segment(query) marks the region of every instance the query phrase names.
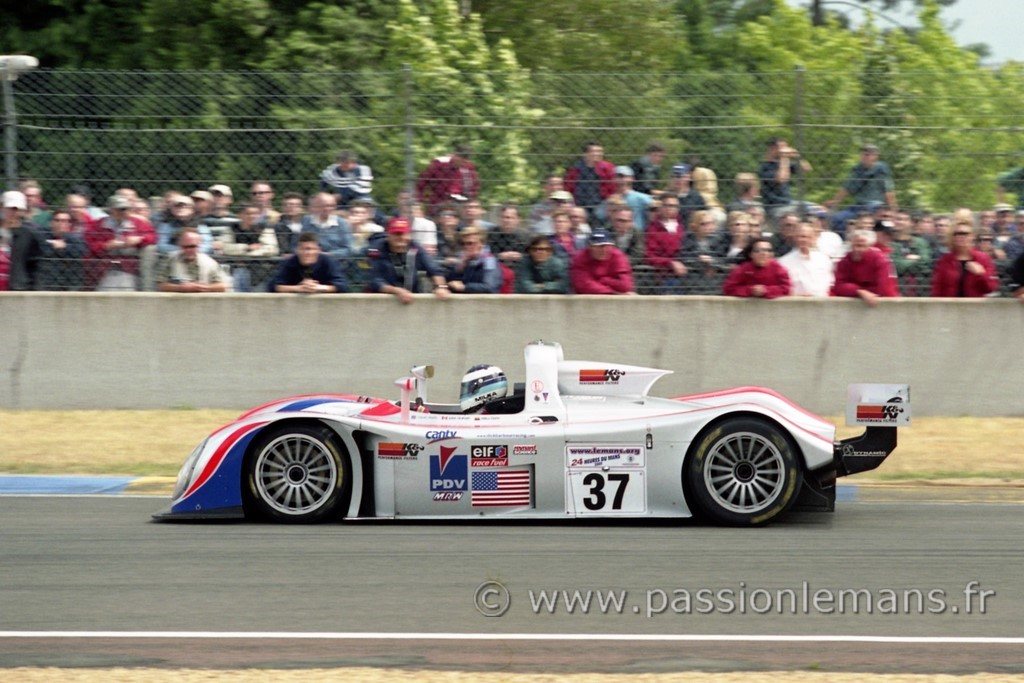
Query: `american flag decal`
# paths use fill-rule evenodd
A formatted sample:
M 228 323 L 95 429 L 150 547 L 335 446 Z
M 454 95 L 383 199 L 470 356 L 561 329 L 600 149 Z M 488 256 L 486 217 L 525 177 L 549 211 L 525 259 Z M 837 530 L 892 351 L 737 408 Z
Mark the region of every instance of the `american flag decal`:
M 529 469 L 519 470 L 485 471 L 472 473 L 472 483 L 471 504 L 475 507 L 489 507 L 522 506 L 530 504 L 530 491 L 531 477 Z

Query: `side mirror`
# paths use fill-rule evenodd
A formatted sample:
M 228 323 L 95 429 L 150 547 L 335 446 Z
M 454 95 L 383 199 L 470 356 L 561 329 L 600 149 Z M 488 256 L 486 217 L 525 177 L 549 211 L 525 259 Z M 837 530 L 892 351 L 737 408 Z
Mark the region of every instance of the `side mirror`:
M 422 380 L 431 379 L 434 375 L 434 366 L 430 365 L 422 365 L 411 368 L 410 372 L 415 379 Z

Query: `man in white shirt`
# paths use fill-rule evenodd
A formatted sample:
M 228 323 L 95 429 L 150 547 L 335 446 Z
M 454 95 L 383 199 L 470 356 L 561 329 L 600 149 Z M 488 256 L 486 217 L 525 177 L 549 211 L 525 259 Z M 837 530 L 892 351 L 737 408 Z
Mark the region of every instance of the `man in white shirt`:
M 797 228 L 796 239 L 796 248 L 778 259 L 779 264 L 783 266 L 789 274 L 791 285 L 791 296 L 828 297 L 834 279 L 832 260 L 815 247 L 817 237 L 815 229 L 809 223 L 803 223 Z

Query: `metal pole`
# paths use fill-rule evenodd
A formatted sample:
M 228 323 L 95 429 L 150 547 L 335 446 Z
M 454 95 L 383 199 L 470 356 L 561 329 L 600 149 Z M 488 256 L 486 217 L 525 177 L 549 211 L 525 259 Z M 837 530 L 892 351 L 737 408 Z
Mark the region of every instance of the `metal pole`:
M 415 185 L 414 131 L 414 120 L 412 90 L 413 89 L 412 70 L 410 64 L 403 64 L 402 70 L 403 74 L 403 96 L 405 108 L 405 148 L 404 152 L 405 160 L 405 187 L 408 192 L 413 193 Z
M 9 66 L 4 69 L 2 76 L 2 85 L 4 108 L 3 124 L 4 128 L 4 150 L 6 185 L 8 190 L 13 190 L 17 188 L 17 167 L 16 152 L 17 148 L 16 125 L 16 115 L 13 88 L 13 75 Z
M 805 153 L 803 133 L 803 90 L 805 69 L 802 65 L 798 65 L 795 70 L 794 89 L 794 104 L 793 133 L 794 145 L 801 155 Z M 805 186 L 803 173 L 799 172 L 793 180 L 796 184 L 797 193 L 798 211 L 802 221 L 806 216 L 806 207 L 804 199 Z

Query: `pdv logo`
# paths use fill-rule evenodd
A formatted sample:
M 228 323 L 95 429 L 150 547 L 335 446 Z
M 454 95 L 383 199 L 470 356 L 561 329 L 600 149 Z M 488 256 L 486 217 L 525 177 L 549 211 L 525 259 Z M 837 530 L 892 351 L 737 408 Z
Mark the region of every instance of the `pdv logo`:
M 455 447 L 447 447 L 441 446 L 439 455 L 430 455 L 430 492 L 444 492 L 467 491 L 468 472 L 467 455 L 454 455 Z

